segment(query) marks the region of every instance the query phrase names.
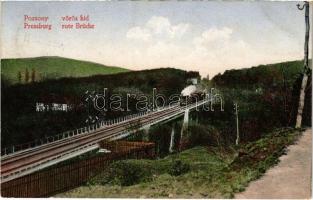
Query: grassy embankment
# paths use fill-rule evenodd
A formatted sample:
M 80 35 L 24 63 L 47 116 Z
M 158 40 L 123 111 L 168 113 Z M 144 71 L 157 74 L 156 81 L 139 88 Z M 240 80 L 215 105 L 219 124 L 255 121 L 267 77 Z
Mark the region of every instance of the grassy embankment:
M 230 148 L 226 150 L 216 147 L 195 147 L 177 154 L 170 155 L 162 159 L 154 160 L 130 160 L 120 161 L 111 165 L 109 170 L 93 178 L 85 185 L 68 192 L 56 196 L 61 197 L 154 197 L 186 198 L 190 197 L 195 198 L 231 198 L 237 192 L 243 191 L 250 181 L 254 180 L 260 177 L 267 169 L 276 164 L 288 145 L 293 144 L 300 134 L 300 130 L 288 129 L 277 130 L 254 142 L 243 145 L 236 149 Z M 185 170 L 174 165 L 178 160 L 182 162 Z M 181 172 L 173 176 L 173 169 Z
M 129 70 L 123 68 L 112 66 L 106 66 L 101 64 L 85 61 L 76 60 L 67 58 L 57 57 L 37 57 L 33 58 L 4 59 L 1 60 L 1 74 L 3 78 L 13 84 L 18 83 L 26 84 L 25 78 L 26 70 L 28 70 L 28 75 L 29 77 L 27 82 L 31 82 L 32 73 L 35 73 L 35 81 L 41 81 L 47 79 L 56 79 L 64 77 L 85 77 L 94 75 L 107 74 L 111 74 L 129 71 Z

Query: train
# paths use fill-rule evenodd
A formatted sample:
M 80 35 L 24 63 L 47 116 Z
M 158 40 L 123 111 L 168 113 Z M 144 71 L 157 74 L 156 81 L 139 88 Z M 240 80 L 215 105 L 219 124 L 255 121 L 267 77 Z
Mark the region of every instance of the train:
M 188 86 L 182 90 L 180 97 L 180 106 L 186 106 L 190 104 L 198 102 L 204 99 L 205 99 L 206 94 L 205 90 L 201 90 L 200 88 L 195 85 L 190 85 Z

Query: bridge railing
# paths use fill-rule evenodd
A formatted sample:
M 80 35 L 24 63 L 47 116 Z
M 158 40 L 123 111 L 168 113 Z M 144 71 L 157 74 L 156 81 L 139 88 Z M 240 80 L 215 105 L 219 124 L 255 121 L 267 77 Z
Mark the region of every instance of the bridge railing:
M 177 105 L 178 104 L 172 104 L 174 105 L 169 105 L 161 108 L 155 109 L 152 112 L 151 110 L 137 113 L 136 114 L 128 115 L 117 118 L 110 120 L 104 120 L 94 124 L 73 130 L 67 131 L 53 136 L 49 136 L 41 139 L 37 139 L 34 141 L 26 143 L 15 145 L 1 149 L 1 156 L 5 156 L 19 152 L 28 150 L 37 147 L 48 144 L 65 139 L 78 135 L 91 133 L 99 129 L 112 126 L 117 124 L 123 122 L 144 116 L 151 113 L 161 111 Z

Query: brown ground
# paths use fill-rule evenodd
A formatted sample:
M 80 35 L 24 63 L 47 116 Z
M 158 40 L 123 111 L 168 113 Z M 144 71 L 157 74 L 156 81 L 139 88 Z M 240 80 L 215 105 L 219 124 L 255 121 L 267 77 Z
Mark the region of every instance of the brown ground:
M 264 198 L 271 199 L 269 198 L 300 199 L 307 199 L 311 198 L 311 181 L 312 173 L 311 169 L 312 165 L 312 129 L 307 129 L 300 138 L 296 144 L 288 147 L 287 155 L 282 156 L 278 165 L 267 171 L 262 178 L 250 183 L 244 192 L 239 193 L 235 195 L 235 198 L 240 198 L 259 199 Z

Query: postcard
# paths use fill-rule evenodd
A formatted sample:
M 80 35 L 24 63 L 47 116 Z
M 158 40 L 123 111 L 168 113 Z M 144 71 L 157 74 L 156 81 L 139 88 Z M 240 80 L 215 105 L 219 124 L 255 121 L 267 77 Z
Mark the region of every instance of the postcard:
M 1 63 L 1 196 L 19 198 L 49 197 L 60 198 L 95 198 L 230 199 L 311 199 L 312 161 L 312 27 L 313 2 L 277 1 L 188 1 L 1 1 L 1 27 L 0 31 Z

